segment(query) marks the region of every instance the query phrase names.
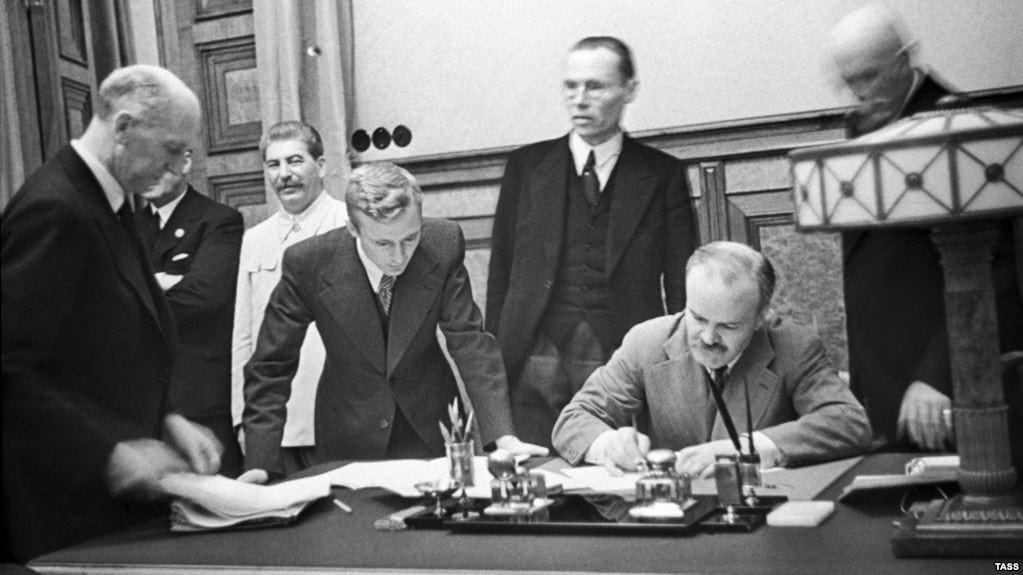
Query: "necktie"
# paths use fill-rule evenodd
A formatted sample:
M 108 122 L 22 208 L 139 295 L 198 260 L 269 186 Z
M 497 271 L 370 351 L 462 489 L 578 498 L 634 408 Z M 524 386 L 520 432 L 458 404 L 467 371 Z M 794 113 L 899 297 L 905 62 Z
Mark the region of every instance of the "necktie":
M 380 282 L 377 296 L 379 300 L 382 309 L 385 316 L 389 316 L 389 312 L 392 299 L 395 276 L 389 275 L 384 275 Z
M 160 229 L 160 217 L 158 213 L 154 212 L 152 208 L 148 206 L 142 209 L 142 222 L 139 230 L 144 246 L 150 250 L 152 250 L 153 245 Z
M 118 219 L 128 236 L 133 249 L 138 253 L 142 253 L 139 234 L 135 221 L 131 206 L 129 201 L 126 198 L 117 212 Z
M 727 366 L 723 366 L 713 370 L 713 382 L 717 389 L 719 393 L 723 393 L 723 387 L 725 383 L 725 379 L 727 371 Z
M 592 206 L 596 206 L 600 198 L 600 185 L 599 180 L 595 171 L 595 155 L 592 149 L 583 168 L 582 177 L 583 190 L 588 202 Z
M 723 387 L 727 370 L 727 365 L 714 369 L 711 378 L 711 391 L 714 398 L 714 407 L 720 415 L 730 438 L 738 438 L 734 425 L 726 407 L 723 410 L 724 402 L 722 395 Z M 708 413 L 709 427 L 712 434 L 715 410 L 708 407 Z M 739 445 L 735 444 L 736 450 L 739 451 Z

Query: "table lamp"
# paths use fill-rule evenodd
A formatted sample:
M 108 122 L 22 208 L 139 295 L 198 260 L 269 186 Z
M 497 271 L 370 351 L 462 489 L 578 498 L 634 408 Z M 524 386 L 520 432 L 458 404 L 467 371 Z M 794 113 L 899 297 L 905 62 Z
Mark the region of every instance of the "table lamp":
M 877 227 L 927 226 L 941 256 L 945 285 L 945 306 L 953 384 L 953 412 L 960 467 L 956 475 L 963 492 L 950 500 L 932 502 L 921 517 L 902 520 L 892 544 L 896 556 L 1015 556 L 1023 543 L 1023 505 L 1010 455 L 1009 416 L 1003 391 L 996 309 L 990 264 L 996 219 L 1023 216 L 1023 110 L 962 107 L 963 99 L 950 99 L 938 111 L 920 113 L 853 140 L 792 151 L 789 155 L 797 228 L 801 231 L 839 231 Z

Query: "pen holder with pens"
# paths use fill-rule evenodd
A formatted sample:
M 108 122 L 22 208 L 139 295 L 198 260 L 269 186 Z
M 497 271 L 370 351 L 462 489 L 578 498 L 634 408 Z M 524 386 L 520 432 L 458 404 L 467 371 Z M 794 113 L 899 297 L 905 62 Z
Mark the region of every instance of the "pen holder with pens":
M 470 487 L 474 485 L 474 442 L 470 440 L 468 441 L 446 443 L 446 452 L 450 470 L 450 475 L 451 479 L 457 481 L 464 487 Z

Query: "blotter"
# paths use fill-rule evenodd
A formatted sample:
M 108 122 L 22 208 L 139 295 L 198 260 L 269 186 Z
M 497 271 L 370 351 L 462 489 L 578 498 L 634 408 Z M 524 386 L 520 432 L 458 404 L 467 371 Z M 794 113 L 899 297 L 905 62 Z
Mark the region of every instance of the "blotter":
M 768 526 L 799 527 L 808 527 L 817 526 L 833 513 L 836 505 L 831 501 L 787 501 L 769 513 L 766 518 Z
M 221 476 L 208 476 L 189 473 L 167 475 L 161 482 L 164 488 L 177 498 L 171 504 L 171 530 L 185 532 L 247 527 L 257 527 L 290 523 L 312 502 L 331 494 L 330 480 L 326 474 L 266 486 L 242 482 Z

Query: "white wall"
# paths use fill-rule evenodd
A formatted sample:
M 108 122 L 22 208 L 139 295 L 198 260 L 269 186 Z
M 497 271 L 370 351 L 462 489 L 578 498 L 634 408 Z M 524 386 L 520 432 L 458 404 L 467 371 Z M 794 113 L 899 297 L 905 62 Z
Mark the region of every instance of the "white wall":
M 408 125 L 414 136 L 408 148 L 372 149 L 359 155 L 362 160 L 388 159 L 516 145 L 565 133 L 568 128 L 559 93 L 562 59 L 570 44 L 587 35 L 608 34 L 620 37 L 633 47 L 641 85 L 638 99 L 627 111 L 626 129 L 637 131 L 839 107 L 852 103 L 833 78 L 823 48 L 830 27 L 864 0 L 354 0 L 355 120 L 350 130 Z M 1023 0 L 892 0 L 887 3 L 903 16 L 922 44 L 922 59 L 960 90 L 975 90 L 1023 84 Z

